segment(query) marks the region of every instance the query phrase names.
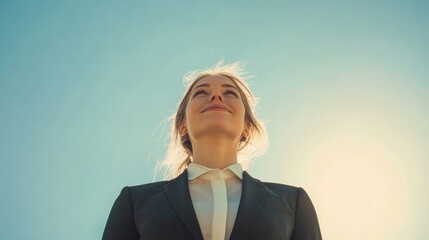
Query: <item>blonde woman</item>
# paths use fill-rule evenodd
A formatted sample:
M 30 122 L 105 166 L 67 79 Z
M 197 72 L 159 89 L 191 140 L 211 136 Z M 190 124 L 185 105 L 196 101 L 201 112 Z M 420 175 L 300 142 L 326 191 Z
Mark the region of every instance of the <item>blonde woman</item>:
M 123 188 L 112 208 L 103 235 L 103 240 L 172 239 L 196 239 L 200 240 L 249 239 L 267 240 L 275 239 L 312 240 L 322 239 L 317 217 L 312 203 L 306 192 L 301 188 L 275 183 L 262 182 L 252 177 L 245 170 L 250 160 L 264 153 L 268 144 L 265 125 L 255 116 L 256 100 L 245 81 L 241 64 L 237 63 L 226 65 L 221 61 L 213 67 L 202 71 L 195 71 L 185 76 L 187 87 L 176 113 L 172 116 L 171 141 L 166 157 L 162 164 L 166 168 L 171 180 Z

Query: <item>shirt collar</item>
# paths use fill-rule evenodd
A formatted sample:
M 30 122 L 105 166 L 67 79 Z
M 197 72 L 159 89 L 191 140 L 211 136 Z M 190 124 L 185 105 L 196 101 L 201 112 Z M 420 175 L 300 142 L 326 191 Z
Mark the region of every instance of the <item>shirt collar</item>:
M 188 180 L 193 180 L 206 173 L 215 170 L 219 170 L 217 169 L 213 169 L 194 163 L 190 163 L 187 168 L 188 174 Z M 243 178 L 243 169 L 240 163 L 235 163 L 221 170 L 223 174 L 229 171 L 230 171 L 236 176 L 242 180 Z

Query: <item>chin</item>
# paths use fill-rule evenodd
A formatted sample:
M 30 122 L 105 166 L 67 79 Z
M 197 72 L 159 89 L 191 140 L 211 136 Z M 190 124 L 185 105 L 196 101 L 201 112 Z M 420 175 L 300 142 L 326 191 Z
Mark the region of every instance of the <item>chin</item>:
M 242 133 L 237 133 L 237 129 L 238 129 L 236 126 L 223 124 L 210 124 L 210 126 L 206 126 L 206 128 L 202 129 L 201 133 L 202 132 L 209 133 L 218 134 L 222 133 L 228 135 L 228 136 L 237 135 L 237 134 L 239 135 Z

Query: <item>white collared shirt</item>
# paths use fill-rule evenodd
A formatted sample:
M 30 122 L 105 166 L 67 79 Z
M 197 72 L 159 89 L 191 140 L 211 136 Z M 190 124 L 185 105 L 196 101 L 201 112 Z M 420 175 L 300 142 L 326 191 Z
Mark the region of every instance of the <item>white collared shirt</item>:
M 242 188 L 242 182 L 243 170 L 241 165 L 237 163 L 230 166 L 224 169 L 211 169 L 195 163 L 191 163 L 188 167 L 188 181 L 191 198 L 203 236 L 205 240 L 220 240 L 229 239 L 233 228 L 241 196 Z

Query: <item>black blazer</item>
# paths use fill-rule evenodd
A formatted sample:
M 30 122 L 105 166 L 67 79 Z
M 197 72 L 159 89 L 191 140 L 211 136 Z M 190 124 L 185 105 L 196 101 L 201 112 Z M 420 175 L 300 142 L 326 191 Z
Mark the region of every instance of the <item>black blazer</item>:
M 203 240 L 203 238 L 189 192 L 187 170 L 171 181 L 164 181 L 130 187 L 124 187 L 113 205 L 105 227 L 102 240 L 167 240 L 176 239 L 185 240 L 190 239 Z M 285 239 L 298 240 L 317 240 L 322 239 L 317 217 L 313 204 L 304 189 L 281 184 L 262 182 L 252 177 L 244 170 L 242 193 L 236 218 L 230 238 L 232 240 L 240 239 L 257 240 Z

